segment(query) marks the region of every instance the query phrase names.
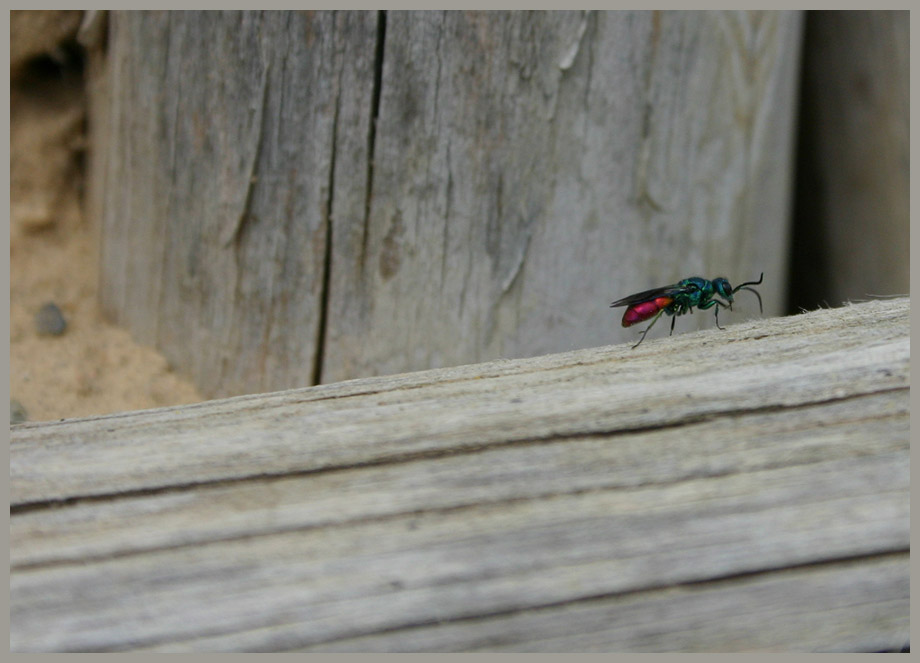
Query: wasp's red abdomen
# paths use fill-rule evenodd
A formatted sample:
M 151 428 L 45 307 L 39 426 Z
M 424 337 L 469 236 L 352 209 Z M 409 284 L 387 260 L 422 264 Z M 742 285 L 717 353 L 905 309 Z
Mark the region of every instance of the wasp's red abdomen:
M 627 308 L 622 319 L 622 326 L 627 327 L 646 320 L 654 316 L 674 301 L 672 297 L 666 296 L 660 296 L 653 299 L 635 304 Z

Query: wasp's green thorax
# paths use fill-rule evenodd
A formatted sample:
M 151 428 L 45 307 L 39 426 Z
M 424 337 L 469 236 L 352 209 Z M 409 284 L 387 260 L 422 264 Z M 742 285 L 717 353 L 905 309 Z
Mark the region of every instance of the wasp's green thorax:
M 675 302 L 679 303 L 680 308 L 699 307 L 708 303 L 717 294 L 732 303 L 732 290 L 727 280 L 723 278 L 718 278 L 712 281 L 699 277 L 690 277 L 679 282 L 679 286 L 687 290 L 674 298 Z

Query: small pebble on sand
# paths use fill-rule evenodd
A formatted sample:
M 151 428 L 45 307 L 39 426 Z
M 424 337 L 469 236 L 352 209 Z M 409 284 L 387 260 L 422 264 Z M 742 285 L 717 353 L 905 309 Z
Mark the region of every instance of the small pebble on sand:
M 35 322 L 38 333 L 44 335 L 61 335 L 66 331 L 67 324 L 60 309 L 56 304 L 49 302 L 42 306 L 35 317 Z

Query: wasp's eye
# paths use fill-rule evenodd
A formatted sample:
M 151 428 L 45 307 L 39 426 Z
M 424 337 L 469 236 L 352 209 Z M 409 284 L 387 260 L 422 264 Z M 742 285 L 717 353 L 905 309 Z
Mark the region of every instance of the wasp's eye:
M 733 289 L 729 282 L 724 277 L 719 277 L 713 281 L 713 285 L 715 292 L 730 301 L 733 293 Z

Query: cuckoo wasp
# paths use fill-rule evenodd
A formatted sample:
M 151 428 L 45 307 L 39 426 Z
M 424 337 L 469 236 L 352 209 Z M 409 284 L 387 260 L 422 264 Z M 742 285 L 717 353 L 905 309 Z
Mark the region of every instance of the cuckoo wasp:
M 622 321 L 622 327 L 628 327 L 652 318 L 651 324 L 645 329 L 639 341 L 632 348 L 638 347 L 648 332 L 662 314 L 673 316 L 669 335 L 673 333 L 676 317 L 692 311 L 694 307 L 704 310 L 715 307 L 716 326 L 721 330 L 718 320 L 719 307 L 732 308 L 733 295 L 743 289 L 749 290 L 757 296 L 762 314 L 762 300 L 759 293 L 750 286 L 762 284 L 763 272 L 758 281 L 745 282 L 734 288 L 723 276 L 710 281 L 701 277 L 691 277 L 674 284 L 649 290 L 631 295 L 613 302 L 610 307 L 627 306 Z

